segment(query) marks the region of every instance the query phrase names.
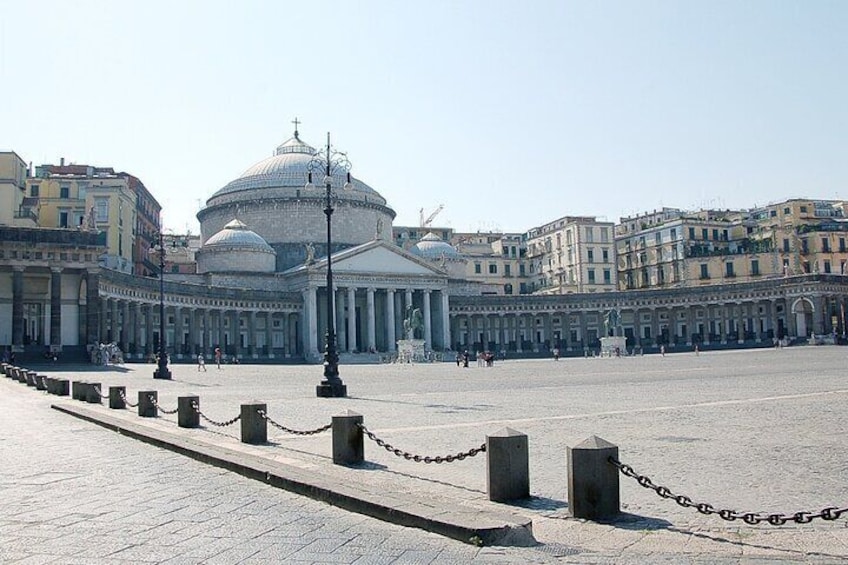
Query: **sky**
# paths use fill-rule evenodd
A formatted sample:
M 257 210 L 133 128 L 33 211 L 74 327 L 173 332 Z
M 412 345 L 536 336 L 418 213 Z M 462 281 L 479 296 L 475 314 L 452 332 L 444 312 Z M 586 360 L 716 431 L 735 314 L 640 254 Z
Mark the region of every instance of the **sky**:
M 749 208 L 791 198 L 848 199 L 848 2 L 811 0 L 605 1 L 321 1 L 92 1 L 0 0 L 0 151 L 12 150 L 34 165 L 65 162 L 113 167 L 139 177 L 162 205 L 164 226 L 177 233 L 199 232 L 195 214 L 209 197 L 291 137 L 297 117 L 301 139 L 319 148 L 331 131 L 334 147 L 349 154 L 353 174 L 381 193 L 397 214 L 393 225 L 419 225 L 419 213 L 445 206 L 432 224 L 461 230 L 523 232 L 566 215 L 594 216 L 606 222 L 660 208 Z

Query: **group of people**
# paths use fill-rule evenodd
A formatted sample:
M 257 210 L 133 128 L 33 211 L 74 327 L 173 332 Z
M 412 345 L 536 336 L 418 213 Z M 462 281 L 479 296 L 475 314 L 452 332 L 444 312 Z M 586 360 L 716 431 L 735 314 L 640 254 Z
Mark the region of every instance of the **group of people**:
M 221 365 L 225 360 L 225 356 L 220 347 L 216 347 L 214 351 L 214 359 L 218 370 L 222 369 Z M 197 370 L 206 372 L 206 365 L 204 356 L 201 352 L 197 357 Z M 239 364 L 239 358 L 234 356 L 230 361 L 233 364 Z
M 491 367 L 494 365 L 495 353 L 488 351 L 479 351 L 475 354 L 478 367 Z M 455 359 L 457 366 L 461 366 L 465 368 L 469 367 L 469 360 L 470 356 L 468 350 L 461 351 L 463 352 L 458 352 Z

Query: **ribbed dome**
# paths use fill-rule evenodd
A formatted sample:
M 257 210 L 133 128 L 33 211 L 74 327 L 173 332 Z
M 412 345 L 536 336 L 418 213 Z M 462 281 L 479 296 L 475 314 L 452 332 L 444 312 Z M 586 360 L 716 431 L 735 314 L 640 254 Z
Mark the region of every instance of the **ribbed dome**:
M 299 139 L 299 135 L 296 131 L 294 136 L 277 147 L 274 155 L 255 164 L 242 173 L 238 178 L 229 183 L 210 197 L 206 204 L 211 205 L 224 196 L 232 196 L 245 191 L 258 192 L 270 191 L 269 195 L 278 198 L 307 196 L 307 189 L 304 188 L 308 180 L 309 166 L 316 156 L 316 149 Z M 352 176 L 350 189 L 341 189 L 346 181 L 346 171 L 333 171 L 333 185 L 338 199 L 364 200 L 385 206 L 386 201 L 376 190 Z M 316 170 L 313 166 L 313 179 L 315 195 L 325 192 L 323 171 L 320 166 Z
M 417 243 L 410 249 L 410 252 L 427 259 L 438 259 L 443 257 L 447 259 L 456 258 L 460 258 L 460 255 L 456 249 L 448 243 L 443 241 L 441 238 L 432 232 L 429 232 Z
M 204 243 L 203 247 L 207 248 L 218 247 L 227 247 L 231 248 L 236 247 L 246 249 L 268 251 L 273 253 L 273 250 L 262 237 L 247 228 L 247 226 L 235 218 L 230 222 L 220 231 L 212 236 Z

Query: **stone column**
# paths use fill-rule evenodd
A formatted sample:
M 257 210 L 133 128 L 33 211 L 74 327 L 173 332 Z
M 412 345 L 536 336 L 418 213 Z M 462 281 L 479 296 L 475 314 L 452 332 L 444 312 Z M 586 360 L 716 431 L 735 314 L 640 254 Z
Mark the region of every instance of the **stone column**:
M 225 328 L 225 310 L 216 310 L 215 314 L 217 334 L 217 345 L 223 353 L 225 350 L 225 337 L 226 333 Z
M 265 338 L 267 354 L 268 358 L 274 358 L 274 344 L 273 313 L 271 310 L 265 312 L 266 321 L 265 325 L 266 329 L 266 333 Z M 283 338 L 283 352 L 284 354 L 285 335 L 285 331 L 281 332 Z
M 375 288 L 368 288 L 366 292 L 367 318 L 367 347 L 369 352 L 376 350 L 375 306 L 374 299 Z
M 305 350 L 304 354 L 307 359 L 314 356 L 319 353 L 317 335 L 318 331 L 317 308 L 317 291 L 316 287 L 310 287 L 304 291 L 304 309 L 305 318 L 303 326 L 304 336 L 304 346 Z
M 110 311 L 109 330 L 109 337 L 108 341 L 111 342 L 120 343 L 121 338 L 120 333 L 120 327 L 118 311 L 118 300 L 114 298 L 110 298 L 108 302 Z
M 127 339 L 129 344 L 128 346 L 134 357 L 137 357 L 140 352 L 139 342 L 140 326 L 140 305 L 137 301 L 130 304 L 130 309 L 129 313 L 130 317 L 128 327 L 128 335 Z
M 578 315 L 580 327 L 581 341 L 584 351 L 589 347 L 588 338 L 588 331 L 587 318 L 585 312 L 581 310 Z
M 336 332 L 337 346 L 337 350 L 340 352 L 347 350 L 346 343 L 346 337 L 347 335 L 345 319 L 345 300 L 344 302 L 345 292 L 341 289 L 337 288 L 334 292 L 335 320 L 334 324 Z
M 747 305 L 741 302 L 738 302 L 739 312 L 737 332 L 737 339 L 738 343 L 743 343 L 745 339 L 745 334 L 747 327 Z
M 153 305 L 148 303 L 144 305 L 145 315 L 145 344 L 144 351 L 147 356 L 151 355 L 154 351 L 153 332 Z
M 651 310 L 651 323 L 652 339 L 656 345 L 660 336 L 659 325 L 659 313 L 657 308 L 653 307 Z
M 348 348 L 348 352 L 352 352 L 356 351 L 357 334 L 356 327 L 356 315 L 355 300 L 356 288 L 351 286 L 347 288 L 348 324 L 347 330 Z
M 24 342 L 24 326 L 23 305 L 24 283 L 24 267 L 14 267 L 12 281 L 12 344 L 13 350 L 23 350 Z
M 98 343 L 99 339 L 100 320 L 101 314 L 99 296 L 99 274 L 92 272 L 87 272 L 86 277 L 87 284 L 86 287 L 86 345 Z
M 423 312 L 424 332 L 425 350 L 432 350 L 432 337 L 430 301 L 430 290 L 426 288 L 423 292 Z
M 394 289 L 387 289 L 386 300 L 386 317 L 387 345 L 387 350 L 390 352 L 396 352 L 396 336 L 395 331 L 396 327 L 395 316 L 395 293 Z
M 552 319 L 552 314 L 548 313 L 543 314 L 544 320 L 544 330 L 545 334 L 543 337 L 543 341 L 547 339 L 549 346 L 550 350 L 555 346 L 553 342 Z
M 51 299 L 50 332 L 50 342 L 51 348 L 59 349 L 61 346 L 62 341 L 61 336 L 61 276 L 62 270 L 59 268 L 51 268 L 51 287 L 50 285 Z
M 395 325 L 395 335 L 401 339 L 406 339 L 403 329 L 402 321 L 404 317 L 404 311 L 402 302 L 403 296 L 399 292 L 394 294 L 394 310 L 396 314 L 394 323 Z
M 405 290 L 405 302 L 403 310 L 404 312 L 404 316 L 405 318 L 405 313 L 407 308 L 413 304 L 413 289 L 408 288 L 406 289 Z
M 695 318 L 694 305 L 689 304 L 686 306 L 687 310 L 687 339 L 686 341 L 687 345 L 693 345 L 693 335 L 696 329 L 695 327 Z
M 211 330 L 211 311 L 206 307 L 202 312 L 203 326 L 202 336 L 200 342 L 201 352 L 205 355 L 212 355 L 213 348 L 210 342 L 212 337 Z
M 451 349 L 452 340 L 451 333 L 449 310 L 449 296 L 446 289 L 443 288 L 440 292 L 441 298 L 441 320 L 443 331 L 443 349 Z
M 248 312 L 248 330 L 247 335 L 248 355 L 253 358 L 256 358 L 256 312 L 252 310 Z
M 101 314 L 100 319 L 100 326 L 98 334 L 98 343 L 104 343 L 108 342 L 108 328 L 110 312 L 111 312 L 108 299 L 104 298 L 98 298 Z
M 232 340 L 231 344 L 233 357 L 239 357 L 241 354 L 240 337 L 240 327 L 239 323 L 240 317 L 238 310 L 230 310 L 230 321 Z
M 187 309 L 188 311 L 188 353 L 192 359 L 196 359 L 198 350 L 197 344 L 198 332 L 198 313 L 196 308 L 191 307 Z
M 178 306 L 174 306 L 173 309 L 174 316 L 173 333 L 173 342 L 172 342 L 175 358 L 181 358 L 183 351 L 183 335 L 184 331 L 183 324 L 183 314 L 182 307 Z

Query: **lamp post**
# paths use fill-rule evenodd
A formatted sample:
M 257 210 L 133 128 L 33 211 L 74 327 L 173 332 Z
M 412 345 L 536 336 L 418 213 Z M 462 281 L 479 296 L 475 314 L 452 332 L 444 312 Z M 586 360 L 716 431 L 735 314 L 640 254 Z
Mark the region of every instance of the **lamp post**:
M 158 234 L 158 245 L 149 251 L 158 253 L 159 257 L 159 344 L 158 365 L 153 374 L 154 379 L 171 379 L 171 372 L 168 368 L 168 364 L 165 335 L 164 298 L 164 280 L 165 258 L 166 253 L 163 241 L 163 235 L 161 231 Z
M 324 211 L 327 221 L 327 264 L 326 281 L 327 293 L 326 297 L 327 327 L 324 357 L 324 378 L 316 388 L 317 397 L 347 397 L 347 388 L 339 376 L 338 363 L 339 359 L 336 344 L 336 336 L 334 324 L 334 297 L 331 254 L 332 246 L 332 216 L 334 209 L 331 202 L 333 173 L 342 173 L 346 175 L 345 189 L 351 189 L 350 172 L 350 163 L 345 153 L 332 150 L 330 142 L 330 135 L 328 131 L 327 137 L 326 154 L 316 151 L 308 166 L 308 177 L 307 188 L 312 187 L 312 170 L 323 170 L 325 175 L 324 182 L 326 190 Z

